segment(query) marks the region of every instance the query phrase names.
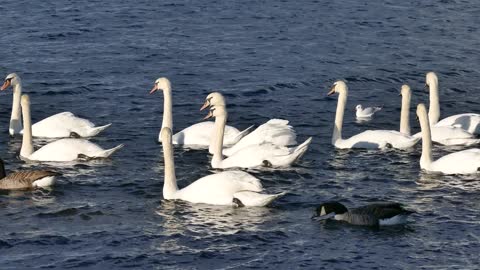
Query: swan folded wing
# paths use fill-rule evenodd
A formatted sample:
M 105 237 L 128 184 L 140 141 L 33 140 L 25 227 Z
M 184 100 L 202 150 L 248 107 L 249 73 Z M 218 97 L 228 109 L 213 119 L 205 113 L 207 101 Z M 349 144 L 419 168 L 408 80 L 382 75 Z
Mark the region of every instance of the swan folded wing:
M 419 141 L 420 137 L 412 137 L 404 134 L 397 131 L 391 130 L 368 130 L 353 136 L 351 138 L 344 140 L 346 145 L 357 148 L 364 148 L 369 149 L 384 148 L 388 144 L 392 145 L 395 148 L 407 148 L 412 146 Z
M 208 121 L 204 121 L 206 122 L 201 122 L 188 127 L 173 135 L 172 139 L 173 144 L 194 145 L 209 146 L 214 130 L 214 122 Z M 227 125 L 225 128 L 224 146 L 225 145 L 233 144 L 235 142 L 232 142 L 240 132 L 239 130 L 233 127 Z
M 266 206 L 268 205 L 276 199 L 286 194 L 285 192 L 277 194 L 264 194 L 256 192 L 248 191 L 241 191 L 234 194 L 234 198 L 235 198 L 241 202 L 243 206 Z
M 69 137 L 71 132 L 75 132 L 81 135 L 89 132 L 87 131 L 95 126 L 92 122 L 86 119 L 77 117 L 73 113 L 69 112 L 62 112 L 46 118 L 32 125 L 32 132 L 33 136 L 38 137 Z
M 105 151 L 95 144 L 83 139 L 68 139 L 61 139 L 48 144 L 37 150 L 32 155 L 28 157 L 30 160 L 49 161 L 68 161 L 77 160 L 79 153 L 89 157 L 95 157 L 99 153 Z
M 33 171 L 25 171 L 13 172 L 8 175 L 0 180 L 0 189 L 16 189 L 31 188 L 34 182 L 43 178 L 48 177 L 60 175 L 58 173 L 50 171 L 42 170 L 35 170 Z
M 263 190 L 260 180 L 245 172 L 241 171 L 227 171 L 210 175 L 201 178 L 177 192 L 175 198 L 195 203 L 203 203 L 219 205 L 231 205 L 233 202 L 234 194 L 241 191 L 248 191 L 259 192 Z
M 287 159 L 293 152 L 294 148 L 290 148 L 282 146 L 278 146 L 270 143 L 264 143 L 259 145 L 251 145 L 243 148 L 236 152 L 232 155 L 222 161 L 222 167 L 225 168 L 241 167 L 242 168 L 250 168 L 259 166 L 263 166 L 265 160 L 277 167 L 279 163 L 283 165 L 283 161 Z
M 449 154 L 440 158 L 432 163 L 432 171 L 436 171 L 441 172 L 447 174 L 470 174 L 477 173 L 480 167 L 480 149 L 469 149 Z

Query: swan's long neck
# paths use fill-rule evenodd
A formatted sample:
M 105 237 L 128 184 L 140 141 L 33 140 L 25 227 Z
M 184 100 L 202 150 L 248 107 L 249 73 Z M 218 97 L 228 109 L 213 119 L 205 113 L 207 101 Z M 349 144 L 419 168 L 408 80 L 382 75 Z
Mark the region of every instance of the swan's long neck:
M 348 90 L 346 90 L 339 93 L 338 101 L 337 106 L 335 119 L 335 123 L 332 138 L 332 144 L 335 144 L 336 141 L 342 139 L 342 128 L 344 115 L 345 107 L 347 102 Z
M 162 142 L 163 149 L 164 155 L 164 174 L 165 172 L 164 178 L 163 195 L 165 199 L 169 200 L 175 198 L 175 194 L 178 190 L 177 182 L 175 173 L 175 169 L 173 151 L 172 142 L 171 144 L 171 139 L 167 142 Z
M 19 134 L 23 127 L 22 128 L 21 109 L 21 101 L 22 87 L 21 83 L 17 83 L 17 84 L 13 86 L 13 96 L 12 109 L 10 123 L 9 129 L 9 133 L 12 137 L 15 134 Z
M 34 151 L 33 147 L 32 138 L 32 129 L 31 122 L 30 107 L 30 103 L 28 102 L 23 102 L 22 105 L 23 122 L 24 126 L 22 144 L 20 152 L 20 156 L 28 158 Z
M 429 85 L 429 99 L 430 101 L 428 115 L 430 125 L 434 125 L 439 122 L 440 116 L 440 106 L 439 97 L 438 86 L 438 82 L 431 82 Z
M 213 168 L 217 168 L 221 165 L 219 165 L 223 160 L 223 156 L 222 152 L 223 150 L 223 146 L 224 132 L 227 119 L 228 116 L 226 112 L 224 113 L 226 114 L 222 115 L 216 116 L 215 123 L 215 131 L 214 138 L 211 143 L 214 144 L 213 147 L 213 155 L 212 159 L 211 164 Z
M 164 97 L 164 109 L 163 113 L 162 130 L 165 126 L 169 128 L 173 131 L 172 102 L 172 92 L 171 87 L 167 87 L 163 89 Z
M 401 116 L 400 121 L 400 133 L 410 136 L 411 134 L 409 119 L 410 109 L 411 97 L 411 93 L 409 93 L 402 95 L 402 97 Z
M 431 129 L 429 123 L 429 121 L 426 114 L 424 113 L 423 115 L 419 115 L 420 125 L 421 125 L 422 139 L 422 152 L 421 156 L 420 163 L 421 168 L 428 168 L 431 164 L 433 159 L 432 156 L 432 150 Z

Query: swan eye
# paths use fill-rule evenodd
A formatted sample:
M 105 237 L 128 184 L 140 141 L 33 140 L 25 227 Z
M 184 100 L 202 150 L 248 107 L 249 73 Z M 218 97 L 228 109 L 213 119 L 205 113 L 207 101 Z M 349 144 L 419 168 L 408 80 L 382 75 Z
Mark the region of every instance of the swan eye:
M 6 82 L 11 82 L 11 81 L 13 78 L 14 77 L 5 79 Z

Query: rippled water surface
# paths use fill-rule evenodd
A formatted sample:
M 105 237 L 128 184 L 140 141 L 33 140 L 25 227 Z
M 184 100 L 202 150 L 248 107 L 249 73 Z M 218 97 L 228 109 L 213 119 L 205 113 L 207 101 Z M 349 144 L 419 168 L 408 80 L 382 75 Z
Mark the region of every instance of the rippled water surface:
M 100 124 L 114 124 L 93 141 L 105 147 L 126 144 L 111 160 L 76 164 L 26 164 L 18 159 L 21 138 L 10 138 L 7 133 L 11 106 L 11 90 L 0 92 L 0 154 L 10 170 L 33 167 L 51 167 L 64 174 L 52 190 L 0 192 L 0 269 L 67 268 L 223 269 L 268 268 L 354 269 L 366 268 L 389 269 L 478 268 L 480 202 L 478 177 L 426 175 L 419 170 L 420 146 L 408 151 L 337 151 L 329 144 L 337 98 L 325 97 L 329 87 L 336 79 L 345 79 L 351 89 L 343 131 L 346 137 L 366 129 L 398 129 L 400 102 L 398 92 L 402 83 L 409 83 L 414 91 L 413 104 L 428 101 L 428 94 L 423 91 L 424 73 L 434 69 L 439 75 L 443 116 L 464 112 L 479 112 L 480 46 L 479 24 L 480 3 L 476 1 L 356 1 L 153 1 L 139 0 L 101 1 L 19 1 L 3 0 L 0 6 L 0 77 L 16 71 L 22 78 L 24 89 L 32 98 L 32 115 L 34 122 L 61 111 L 70 111 Z M 211 90 L 221 90 L 229 100 L 229 123 L 242 129 L 275 117 L 288 119 L 298 132 L 300 142 L 313 135 L 313 143 L 301 163 L 289 171 L 255 172 L 269 192 L 289 191 L 287 195 L 268 208 L 239 208 L 208 206 L 162 200 L 163 158 L 161 147 L 156 141 L 161 123 L 163 100 L 161 94 L 147 95 L 155 79 L 161 76 L 170 77 L 173 86 L 174 127 L 177 131 L 199 121 L 205 114 L 197 111 Z M 402 202 L 417 212 L 405 227 L 376 230 L 331 222 L 321 223 L 309 219 L 317 203 L 337 199 L 351 208 L 380 199 Z M 206 152 L 175 148 L 177 176 L 181 187 L 211 172 Z M 370 122 L 356 123 L 353 108 L 360 103 L 366 105 L 384 105 L 384 109 Z M 437 157 L 456 149 L 435 146 L 433 155 Z M 418 124 L 412 115 L 413 130 L 418 132 Z

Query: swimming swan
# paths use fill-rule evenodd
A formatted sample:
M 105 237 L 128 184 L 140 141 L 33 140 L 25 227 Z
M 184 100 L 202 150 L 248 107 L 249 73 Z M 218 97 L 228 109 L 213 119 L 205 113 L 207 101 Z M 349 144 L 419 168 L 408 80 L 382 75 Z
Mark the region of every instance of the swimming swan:
M 390 130 L 368 130 L 353 136 L 347 139 L 342 139 L 342 129 L 345 107 L 347 102 L 348 92 L 348 88 L 345 82 L 341 81 L 336 81 L 333 85 L 328 94 L 329 96 L 335 93 L 339 93 L 335 119 L 335 123 L 332 138 L 332 143 L 336 148 L 345 149 L 353 148 L 376 149 L 390 147 L 401 149 L 409 148 L 415 145 L 420 139 L 402 133 L 398 131 Z M 402 117 L 406 117 L 404 113 Z
M 108 157 L 119 149 L 123 147 L 123 143 L 111 149 L 105 150 L 90 141 L 83 139 L 75 139 L 67 138 L 58 140 L 45 145 L 36 151 L 34 153 L 31 130 L 32 130 L 30 114 L 30 100 L 28 95 L 22 95 L 21 101 L 24 129 L 21 149 L 20 152 L 20 157 L 25 160 L 48 161 L 71 161 L 79 159 L 85 159 L 106 158 Z
M 475 139 L 474 135 L 473 135 L 459 127 L 445 126 L 431 126 L 432 141 L 439 143 L 443 145 L 470 145 L 480 143 L 480 139 Z M 410 114 L 411 91 L 410 87 L 407 85 L 403 85 L 401 90 L 402 100 L 402 107 L 400 128 L 400 132 L 406 135 L 410 135 L 409 112 Z M 421 138 L 422 134 L 419 132 L 412 136 L 416 138 Z
M 75 137 L 91 137 L 96 135 L 110 126 L 111 124 L 95 127 L 95 124 L 86 119 L 80 118 L 69 112 L 62 112 L 46 118 L 32 125 L 32 136 L 35 137 L 54 138 Z M 23 133 L 22 129 L 20 101 L 22 90 L 22 85 L 20 77 L 16 73 L 12 73 L 6 76 L 5 81 L 0 90 L 5 90 L 11 85 L 13 89 L 13 97 L 11 117 L 9 129 L 9 134 L 12 136 Z
M 448 126 L 459 127 L 467 131 L 472 134 L 480 134 L 480 114 L 472 113 L 457 114 L 443 119 L 439 121 L 440 117 L 440 108 L 438 84 L 438 79 L 437 75 L 433 72 L 428 72 L 426 75 L 426 82 L 425 86 L 429 88 L 429 92 L 430 102 L 428 115 L 429 117 L 430 125 L 438 127 L 443 126 Z
M 296 133 L 292 126 L 289 125 L 289 121 L 281 119 L 272 119 L 261 125 L 234 145 L 229 148 L 223 149 L 223 155 L 230 156 L 239 150 L 248 146 L 269 143 L 280 146 L 291 146 L 297 144 L 296 137 Z M 205 102 L 200 110 L 204 109 L 211 106 L 226 106 L 225 99 L 221 93 L 217 92 L 211 92 L 206 98 Z M 210 144 L 209 151 L 212 155 L 214 153 L 213 146 L 214 144 Z
M 207 122 L 202 122 L 192 125 L 173 135 L 173 144 L 180 145 L 188 145 L 206 147 L 210 145 L 211 138 L 213 133 L 214 125 L 213 121 L 205 121 Z M 164 108 L 162 126 L 161 131 L 165 127 L 173 128 L 172 103 L 172 90 L 170 81 L 166 77 L 161 77 L 156 80 L 154 85 L 149 94 L 151 94 L 159 90 L 162 90 L 164 97 Z M 241 132 L 237 129 L 228 125 L 225 131 L 225 144 L 226 146 L 235 144 L 237 142 L 247 134 L 253 126 L 250 127 Z M 160 131 L 158 141 L 161 142 L 161 133 Z
M 420 160 L 420 167 L 428 172 L 440 172 L 446 174 L 471 174 L 478 173 L 480 166 L 480 149 L 477 148 L 464 150 L 446 155 L 434 161 L 432 155 L 432 144 L 430 127 L 425 104 L 419 104 L 417 107 L 417 113 L 422 131 L 422 152 Z
M 349 210 L 341 203 L 333 201 L 324 203 L 317 207 L 315 211 L 316 212 L 313 218 L 322 220 L 329 219 L 344 221 L 353 225 L 376 226 L 384 226 L 405 224 L 408 216 L 414 212 L 403 208 L 401 204 L 392 202 L 374 203 Z
M 55 178 L 60 174 L 55 172 L 43 170 L 20 171 L 9 173 L 11 174 L 6 175 L 5 170 L 4 163 L 2 159 L 0 159 L 0 189 L 26 189 L 40 187 L 45 187 L 53 185 L 55 182 Z
M 276 199 L 284 195 L 286 193 L 270 194 L 264 194 L 260 193 L 263 189 L 260 180 L 245 172 L 241 171 L 226 171 L 202 177 L 189 185 L 181 189 L 178 188 L 175 170 L 172 141 L 172 133 L 170 128 L 164 127 L 161 132 L 161 136 L 164 155 L 164 176 L 163 197 L 167 200 L 181 200 L 193 203 L 201 203 L 217 205 L 252 206 L 266 206 Z
M 290 166 L 300 158 L 307 150 L 312 138 L 308 138 L 305 142 L 298 146 L 289 148 L 288 147 L 275 145 L 267 142 L 260 144 L 254 144 L 243 147 L 227 158 L 223 160 L 222 150 L 223 132 L 227 119 L 227 111 L 225 106 L 211 106 L 209 113 L 205 118 L 215 117 L 215 131 L 214 140 L 212 141 L 214 153 L 211 162 L 212 168 L 233 168 L 237 167 L 244 168 L 251 168 L 264 166 L 277 168 Z

